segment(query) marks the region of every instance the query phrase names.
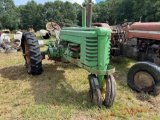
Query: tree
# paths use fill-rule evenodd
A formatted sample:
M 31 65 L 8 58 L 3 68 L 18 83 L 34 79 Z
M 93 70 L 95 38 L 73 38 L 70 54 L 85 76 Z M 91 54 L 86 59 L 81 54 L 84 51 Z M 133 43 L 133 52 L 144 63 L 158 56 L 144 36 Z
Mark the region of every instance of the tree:
M 82 26 L 82 9 L 81 5 L 77 4 L 78 3 L 73 3 L 73 6 L 76 12 L 77 16 L 77 22 L 78 26 Z
M 53 3 L 54 2 L 49 2 L 45 3 L 44 7 L 45 19 L 46 22 L 54 22 L 58 23 L 61 27 L 66 26 L 72 26 L 76 24 L 77 24 L 77 16 L 76 11 L 73 6 L 70 2 L 65 2 L 65 3 L 61 1 L 56 1 Z
M 42 4 L 38 4 L 33 0 L 29 1 L 26 5 L 22 5 L 17 7 L 16 8 L 12 0 L 1 0 L 0 3 L 0 29 L 8 28 L 12 30 L 13 29 L 21 28 L 22 29 L 28 29 L 28 25 L 33 25 L 33 26 L 35 30 L 44 29 L 47 22 L 54 22 L 58 23 L 61 27 L 66 26 L 81 26 L 82 20 L 82 9 L 81 5 L 77 4 L 78 3 L 63 2 L 60 0 L 56 0 L 53 2 L 46 2 L 43 6 Z M 100 2 L 96 4 L 93 4 L 93 16 L 92 18 L 93 22 L 100 22 L 109 23 L 110 25 L 123 23 L 125 21 L 132 21 L 130 22 L 139 21 L 142 17 L 141 21 L 144 22 L 155 22 L 160 20 L 160 1 L 158 0 L 140 0 L 142 1 L 136 0 L 107 0 L 104 2 Z M 84 0 L 84 4 L 88 4 L 88 0 Z M 87 7 L 86 5 L 86 9 L 87 11 Z
M 36 25 L 34 22 L 34 25 L 37 30 L 44 29 L 45 29 L 46 22 L 45 21 L 45 15 L 43 9 L 44 11 L 44 6 L 42 4 L 38 4 L 40 5 L 37 5 L 37 13 L 35 17 L 36 21 L 35 19 Z
M 43 9 L 43 5 L 41 4 L 37 5 L 37 3 L 33 0 L 31 1 L 30 1 L 25 5 L 23 5 L 19 6 L 20 15 L 21 27 L 23 29 L 28 29 L 29 27 L 30 26 L 34 26 L 32 27 L 36 30 L 42 29 L 43 26 L 44 29 L 45 24 L 43 23 L 45 23 L 44 19 L 45 21 L 44 16 L 45 18 L 43 11 L 42 13 Z
M 93 22 L 97 22 L 106 23 L 109 19 L 109 12 L 107 4 L 107 2 L 101 2 L 93 6 Z
M 67 1 L 67 2 L 64 3 L 62 7 L 61 12 L 63 16 L 63 22 L 66 23 L 67 26 L 73 26 L 77 25 L 77 21 L 78 23 L 77 19 L 77 15 L 76 11 L 71 3 Z
M 133 0 L 123 0 L 121 1 L 120 1 L 118 6 L 116 8 L 116 17 L 115 17 L 118 23 L 123 23 L 127 21 L 129 21 L 134 22 L 133 13 L 134 11 L 133 6 L 134 8 L 134 4 Z
M 17 29 L 18 28 L 19 20 L 18 16 L 18 12 L 16 8 L 14 2 L 13 4 L 13 0 L 1 0 L 0 3 L 0 21 L 1 21 L 0 25 L 0 29 L 5 29 L 5 28 L 13 30 L 13 29 Z
M 62 8 L 63 2 L 61 1 L 55 1 L 54 3 L 52 2 L 46 2 L 44 5 L 44 11 L 43 11 L 45 15 L 45 22 L 56 22 L 56 23 L 60 21 L 61 21 L 62 17 L 62 13 L 61 15 L 60 11 Z
M 117 9 L 118 11 L 118 6 L 121 4 L 119 3 L 123 0 L 108 0 L 104 2 L 99 2 L 99 3 L 94 5 L 93 10 L 93 22 L 102 22 L 106 23 L 106 22 L 110 24 L 110 25 L 115 24 L 116 24 L 118 23 L 117 19 L 118 15 Z
M 160 1 L 156 1 L 153 6 L 154 6 L 155 10 L 156 8 L 155 15 L 155 21 L 159 21 L 160 23 Z

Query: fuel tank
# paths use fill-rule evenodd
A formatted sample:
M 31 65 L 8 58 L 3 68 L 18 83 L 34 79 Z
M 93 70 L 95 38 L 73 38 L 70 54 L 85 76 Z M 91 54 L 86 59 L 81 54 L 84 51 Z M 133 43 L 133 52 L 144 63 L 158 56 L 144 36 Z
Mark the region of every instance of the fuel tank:
M 126 36 L 127 40 L 129 38 L 136 38 L 149 39 L 156 40 L 160 40 L 160 22 L 149 22 L 143 23 L 137 22 L 135 23 L 134 23 L 131 25 L 127 27 L 126 32 Z

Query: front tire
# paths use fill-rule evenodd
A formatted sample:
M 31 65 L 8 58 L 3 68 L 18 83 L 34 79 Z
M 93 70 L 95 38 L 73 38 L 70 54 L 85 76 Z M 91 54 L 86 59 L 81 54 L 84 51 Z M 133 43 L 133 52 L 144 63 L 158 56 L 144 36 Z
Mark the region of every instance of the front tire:
M 90 74 L 88 77 L 90 87 L 89 94 L 91 102 L 93 105 L 97 105 L 97 106 L 101 107 L 102 103 L 102 99 L 101 92 L 100 92 L 98 80 L 95 74 Z
M 104 78 L 103 82 L 102 95 L 103 102 L 104 106 L 106 106 L 108 108 L 112 106 L 115 100 L 116 96 L 116 83 L 113 75 L 105 75 Z
M 23 32 L 21 45 L 22 48 L 24 57 L 27 70 L 28 74 L 37 75 L 41 74 L 43 70 L 42 67 L 42 58 L 40 50 L 40 47 L 38 41 L 36 37 L 33 33 L 29 32 L 25 32 L 24 34 Z

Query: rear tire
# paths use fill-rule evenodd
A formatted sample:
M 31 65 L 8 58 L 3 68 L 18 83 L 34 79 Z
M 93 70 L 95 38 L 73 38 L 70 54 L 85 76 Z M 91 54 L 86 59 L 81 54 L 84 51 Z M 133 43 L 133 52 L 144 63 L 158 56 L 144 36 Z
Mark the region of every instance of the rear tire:
M 43 70 L 42 67 L 42 58 L 40 50 L 40 47 L 38 41 L 36 37 L 33 33 L 29 32 L 25 32 L 24 34 L 23 32 L 21 45 L 23 51 L 25 62 L 27 69 L 28 74 L 37 75 L 41 74 Z
M 149 62 L 139 62 L 137 63 L 130 68 L 128 73 L 127 76 L 127 80 L 128 86 L 132 89 L 136 91 L 140 92 L 144 91 L 142 92 L 153 93 L 155 95 L 157 95 L 160 91 L 158 88 L 160 83 L 160 66 L 159 68 L 156 64 Z

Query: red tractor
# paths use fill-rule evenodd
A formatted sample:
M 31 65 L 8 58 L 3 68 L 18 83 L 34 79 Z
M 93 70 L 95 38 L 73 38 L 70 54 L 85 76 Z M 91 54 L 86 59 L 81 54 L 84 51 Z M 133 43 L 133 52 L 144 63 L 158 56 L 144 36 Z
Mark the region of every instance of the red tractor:
M 160 91 L 160 45 L 160 22 L 147 22 L 145 23 L 137 22 L 130 25 L 131 26 L 128 25 L 125 30 L 125 39 L 127 40 L 124 48 L 126 48 L 126 56 L 134 58 L 143 62 L 139 62 L 132 66 L 129 71 L 127 76 L 127 80 L 128 84 L 132 89 L 140 92 L 142 91 L 152 93 L 155 95 L 157 95 Z
M 121 55 L 119 54 L 138 60 L 139 62 L 134 65 L 130 68 L 127 77 L 127 82 L 129 86 L 130 87 L 134 90 L 139 91 L 137 92 L 142 92 L 142 91 L 156 95 L 160 92 L 160 41 L 160 22 L 148 22 L 144 23 L 138 22 L 129 22 L 131 23 L 126 23 L 122 25 L 110 26 L 112 30 L 112 51 L 114 51 L 112 55 Z M 107 26 L 103 23 L 96 23 L 92 25 L 94 26 L 101 27 L 110 27 L 108 26 Z

